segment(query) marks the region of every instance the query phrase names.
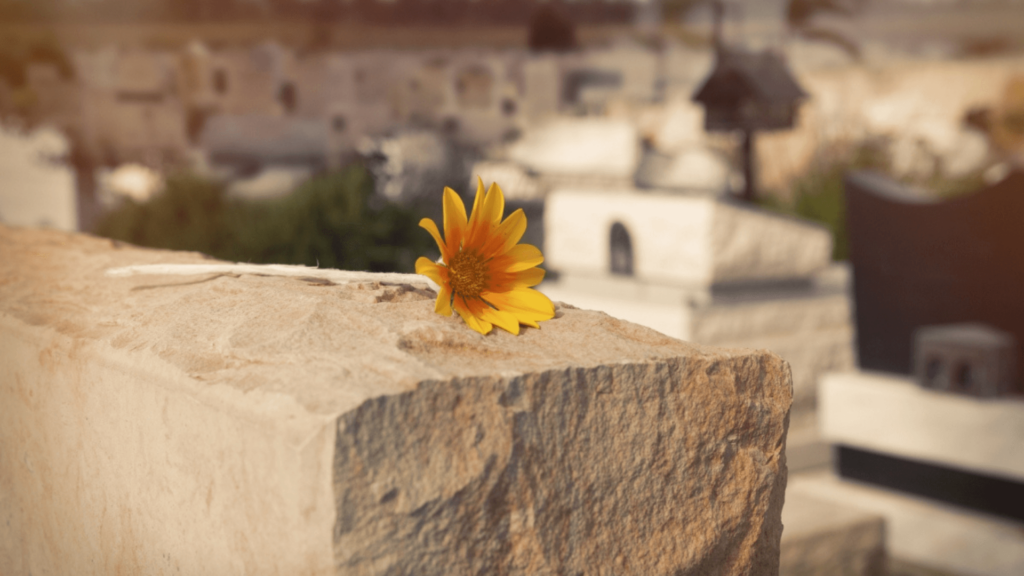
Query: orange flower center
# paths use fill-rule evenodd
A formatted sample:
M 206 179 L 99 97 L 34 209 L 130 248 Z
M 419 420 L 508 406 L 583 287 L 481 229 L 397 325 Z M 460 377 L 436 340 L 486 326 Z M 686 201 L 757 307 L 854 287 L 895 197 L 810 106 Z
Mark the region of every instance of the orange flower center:
M 488 278 L 488 268 L 485 262 L 476 252 L 461 250 L 452 257 L 448 265 L 451 288 L 453 292 L 464 297 L 478 297 L 487 285 Z

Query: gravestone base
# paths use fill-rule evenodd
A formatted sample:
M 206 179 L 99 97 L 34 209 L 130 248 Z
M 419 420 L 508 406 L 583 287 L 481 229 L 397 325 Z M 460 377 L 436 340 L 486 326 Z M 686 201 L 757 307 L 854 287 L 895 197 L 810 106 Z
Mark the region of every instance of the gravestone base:
M 565 273 L 557 281 L 547 282 L 541 287 L 552 297 L 586 309 L 602 310 L 613 316 L 651 328 L 669 336 L 701 344 L 734 348 L 768 349 L 786 359 L 793 371 L 794 387 L 793 426 L 813 423 L 818 391 L 818 380 L 824 373 L 853 369 L 856 359 L 851 304 L 848 288 L 849 272 L 843 264 L 834 264 L 805 281 L 750 284 L 725 288 L 688 288 L 651 283 L 625 277 L 589 277 Z

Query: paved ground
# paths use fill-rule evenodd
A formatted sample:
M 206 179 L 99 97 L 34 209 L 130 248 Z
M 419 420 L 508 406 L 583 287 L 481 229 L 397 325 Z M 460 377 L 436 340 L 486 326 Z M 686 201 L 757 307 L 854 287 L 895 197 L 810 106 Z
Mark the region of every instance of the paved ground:
M 890 559 L 889 566 L 889 576 L 962 576 L 951 572 L 940 571 L 930 568 L 924 567 L 908 562 L 895 559 Z

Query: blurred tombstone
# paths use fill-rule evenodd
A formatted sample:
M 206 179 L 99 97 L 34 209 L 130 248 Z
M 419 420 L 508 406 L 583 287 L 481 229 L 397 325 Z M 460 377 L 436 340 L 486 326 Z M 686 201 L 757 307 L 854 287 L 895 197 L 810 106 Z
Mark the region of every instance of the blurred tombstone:
M 728 160 L 719 153 L 705 147 L 691 147 L 674 154 L 667 154 L 649 148 L 645 151 L 636 175 L 637 185 L 643 188 L 653 188 L 691 192 L 702 192 L 717 195 L 724 195 L 731 190 L 731 180 L 739 174 L 733 174 Z
M 116 90 L 118 100 L 125 102 L 159 102 L 168 96 L 173 83 L 172 72 L 165 64 L 158 55 L 148 51 L 134 50 L 120 54 L 116 64 Z
M 924 326 L 969 322 L 987 324 L 1014 337 L 1013 355 L 1016 366 L 1024 359 L 1024 306 L 1020 297 L 1024 292 L 1024 260 L 1021 256 L 1022 237 L 1021 224 L 1024 220 L 1024 173 L 1014 171 L 1003 180 L 974 193 L 942 202 L 927 198 L 872 172 L 853 172 L 845 180 L 847 224 L 853 270 L 860 366 L 865 369 L 910 374 L 912 370 L 912 344 L 914 331 Z M 1018 393 L 1024 391 L 1019 371 L 1011 388 Z
M 431 122 L 440 116 L 448 99 L 448 92 L 447 79 L 448 69 L 447 62 L 436 58 L 429 60 L 411 74 L 407 84 L 409 116 L 413 122 Z
M 492 74 L 487 68 L 480 66 L 469 66 L 459 72 L 456 78 L 456 91 L 458 104 L 461 108 L 476 109 L 486 109 L 492 106 L 494 86 L 495 82 Z
M 358 103 L 363 104 L 375 104 L 387 101 L 391 76 L 389 68 L 377 59 L 366 59 L 354 69 L 355 92 Z
M 564 76 L 562 101 L 567 104 L 574 105 L 587 112 L 598 113 L 602 111 L 610 99 L 621 90 L 623 82 L 621 73 L 616 71 L 586 68 L 570 71 Z
M 915 358 L 915 374 L 919 384 L 927 388 L 984 397 L 1003 396 L 1012 389 L 1014 374 L 1013 350 L 1015 342 L 1012 335 L 985 325 L 971 324 L 948 325 L 920 327 L 914 334 Z
M 193 114 L 190 122 L 190 111 L 181 99 L 181 88 L 178 78 L 180 63 L 178 57 L 172 54 L 148 50 L 131 50 L 115 54 L 116 58 L 107 62 L 102 58 L 94 65 L 109 66 L 111 70 L 110 85 L 106 88 L 92 84 L 92 79 L 84 80 L 91 85 L 82 92 L 82 127 L 83 139 L 91 149 L 91 153 L 102 158 L 104 163 L 115 164 L 126 162 L 141 163 L 156 167 L 177 163 L 187 156 L 189 149 L 189 127 L 198 124 L 199 116 Z
M 528 122 L 535 123 L 555 115 L 558 111 L 560 103 L 562 84 L 561 75 L 557 60 L 553 57 L 539 57 L 526 61 L 523 66 L 524 114 Z
M 42 128 L 29 133 L 22 133 L 0 126 L 0 223 L 18 226 L 46 226 L 71 231 L 77 230 L 77 213 L 75 177 L 72 168 L 60 161 L 70 152 L 67 138 L 53 128 Z
M 29 63 L 26 70 L 26 82 L 33 95 L 35 112 L 39 118 L 45 119 L 48 123 L 63 127 L 73 126 L 79 112 L 78 97 L 78 87 L 74 81 L 65 77 L 57 66 L 51 63 Z
M 664 80 L 661 76 L 661 58 L 660 53 L 646 46 L 624 41 L 605 49 L 588 51 L 585 55 L 586 69 L 596 72 L 601 72 L 617 77 L 614 87 L 616 96 L 635 102 L 650 102 L 655 99 L 659 82 Z
M 180 59 L 181 80 L 179 88 L 182 94 L 182 98 L 187 105 L 194 108 L 207 108 L 212 102 L 214 89 L 219 89 L 222 93 L 226 88 L 226 78 L 223 70 L 218 70 L 215 74 L 211 69 L 211 57 L 209 49 L 201 42 L 193 41 L 184 50 Z
M 211 165 L 241 172 L 253 172 L 268 166 L 308 167 L 313 170 L 321 170 L 327 166 L 332 142 L 332 125 L 325 119 L 309 119 L 286 116 L 256 115 L 213 115 L 205 122 L 200 139 L 200 143 Z
M 535 175 L 531 174 L 521 166 L 513 162 L 488 160 L 474 163 L 471 172 L 471 177 L 466 190 L 476 190 L 479 178 L 483 180 L 486 185 L 492 182 L 499 182 L 507 201 L 521 201 L 542 200 L 544 196 L 544 190 Z
M 640 146 L 636 127 L 629 120 L 602 118 L 568 118 L 549 122 L 526 131 L 521 139 L 509 145 L 508 158 L 551 182 L 597 185 L 602 187 L 631 185 L 639 162 Z
M 376 192 L 389 201 L 405 203 L 416 201 L 419 197 L 429 195 L 432 199 L 445 186 L 450 184 L 450 172 L 455 158 L 451 147 L 445 138 L 433 131 L 419 130 L 410 130 L 390 136 L 373 139 L 367 138 L 359 147 L 360 154 L 367 158 L 369 167 L 374 176 Z
M 216 101 L 219 111 L 230 114 L 276 114 L 282 112 L 281 88 L 291 77 L 291 55 L 289 51 L 273 43 L 265 43 L 247 50 L 225 50 L 217 53 L 211 68 L 211 80 Z
M 544 209 L 544 267 L 558 274 L 542 286 L 549 297 L 647 326 L 670 336 L 703 344 L 771 349 L 792 365 L 794 384 L 794 420 L 805 424 L 814 414 L 817 378 L 825 372 L 853 368 L 854 354 L 850 299 L 845 265 L 830 263 L 831 235 L 822 227 L 710 194 L 639 190 L 631 186 L 603 187 L 579 184 L 553 184 Z

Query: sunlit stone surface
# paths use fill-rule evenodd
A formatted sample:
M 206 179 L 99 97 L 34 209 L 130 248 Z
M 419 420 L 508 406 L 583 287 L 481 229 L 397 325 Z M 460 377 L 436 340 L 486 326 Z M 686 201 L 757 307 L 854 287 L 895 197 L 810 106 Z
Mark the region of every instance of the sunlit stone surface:
M 404 282 L 361 281 L 341 284 L 313 278 L 226 274 L 110 277 L 106 269 L 137 264 L 210 263 L 197 254 L 147 250 L 65 233 L 0 228 L 0 525 L 0 573 L 151 574 L 604 574 L 777 574 L 786 471 L 784 449 L 792 392 L 788 365 L 770 352 L 724 350 L 691 345 L 605 315 L 561 306 L 557 317 L 516 337 L 499 330 L 485 337 L 433 312 L 434 296 L 417 275 Z

